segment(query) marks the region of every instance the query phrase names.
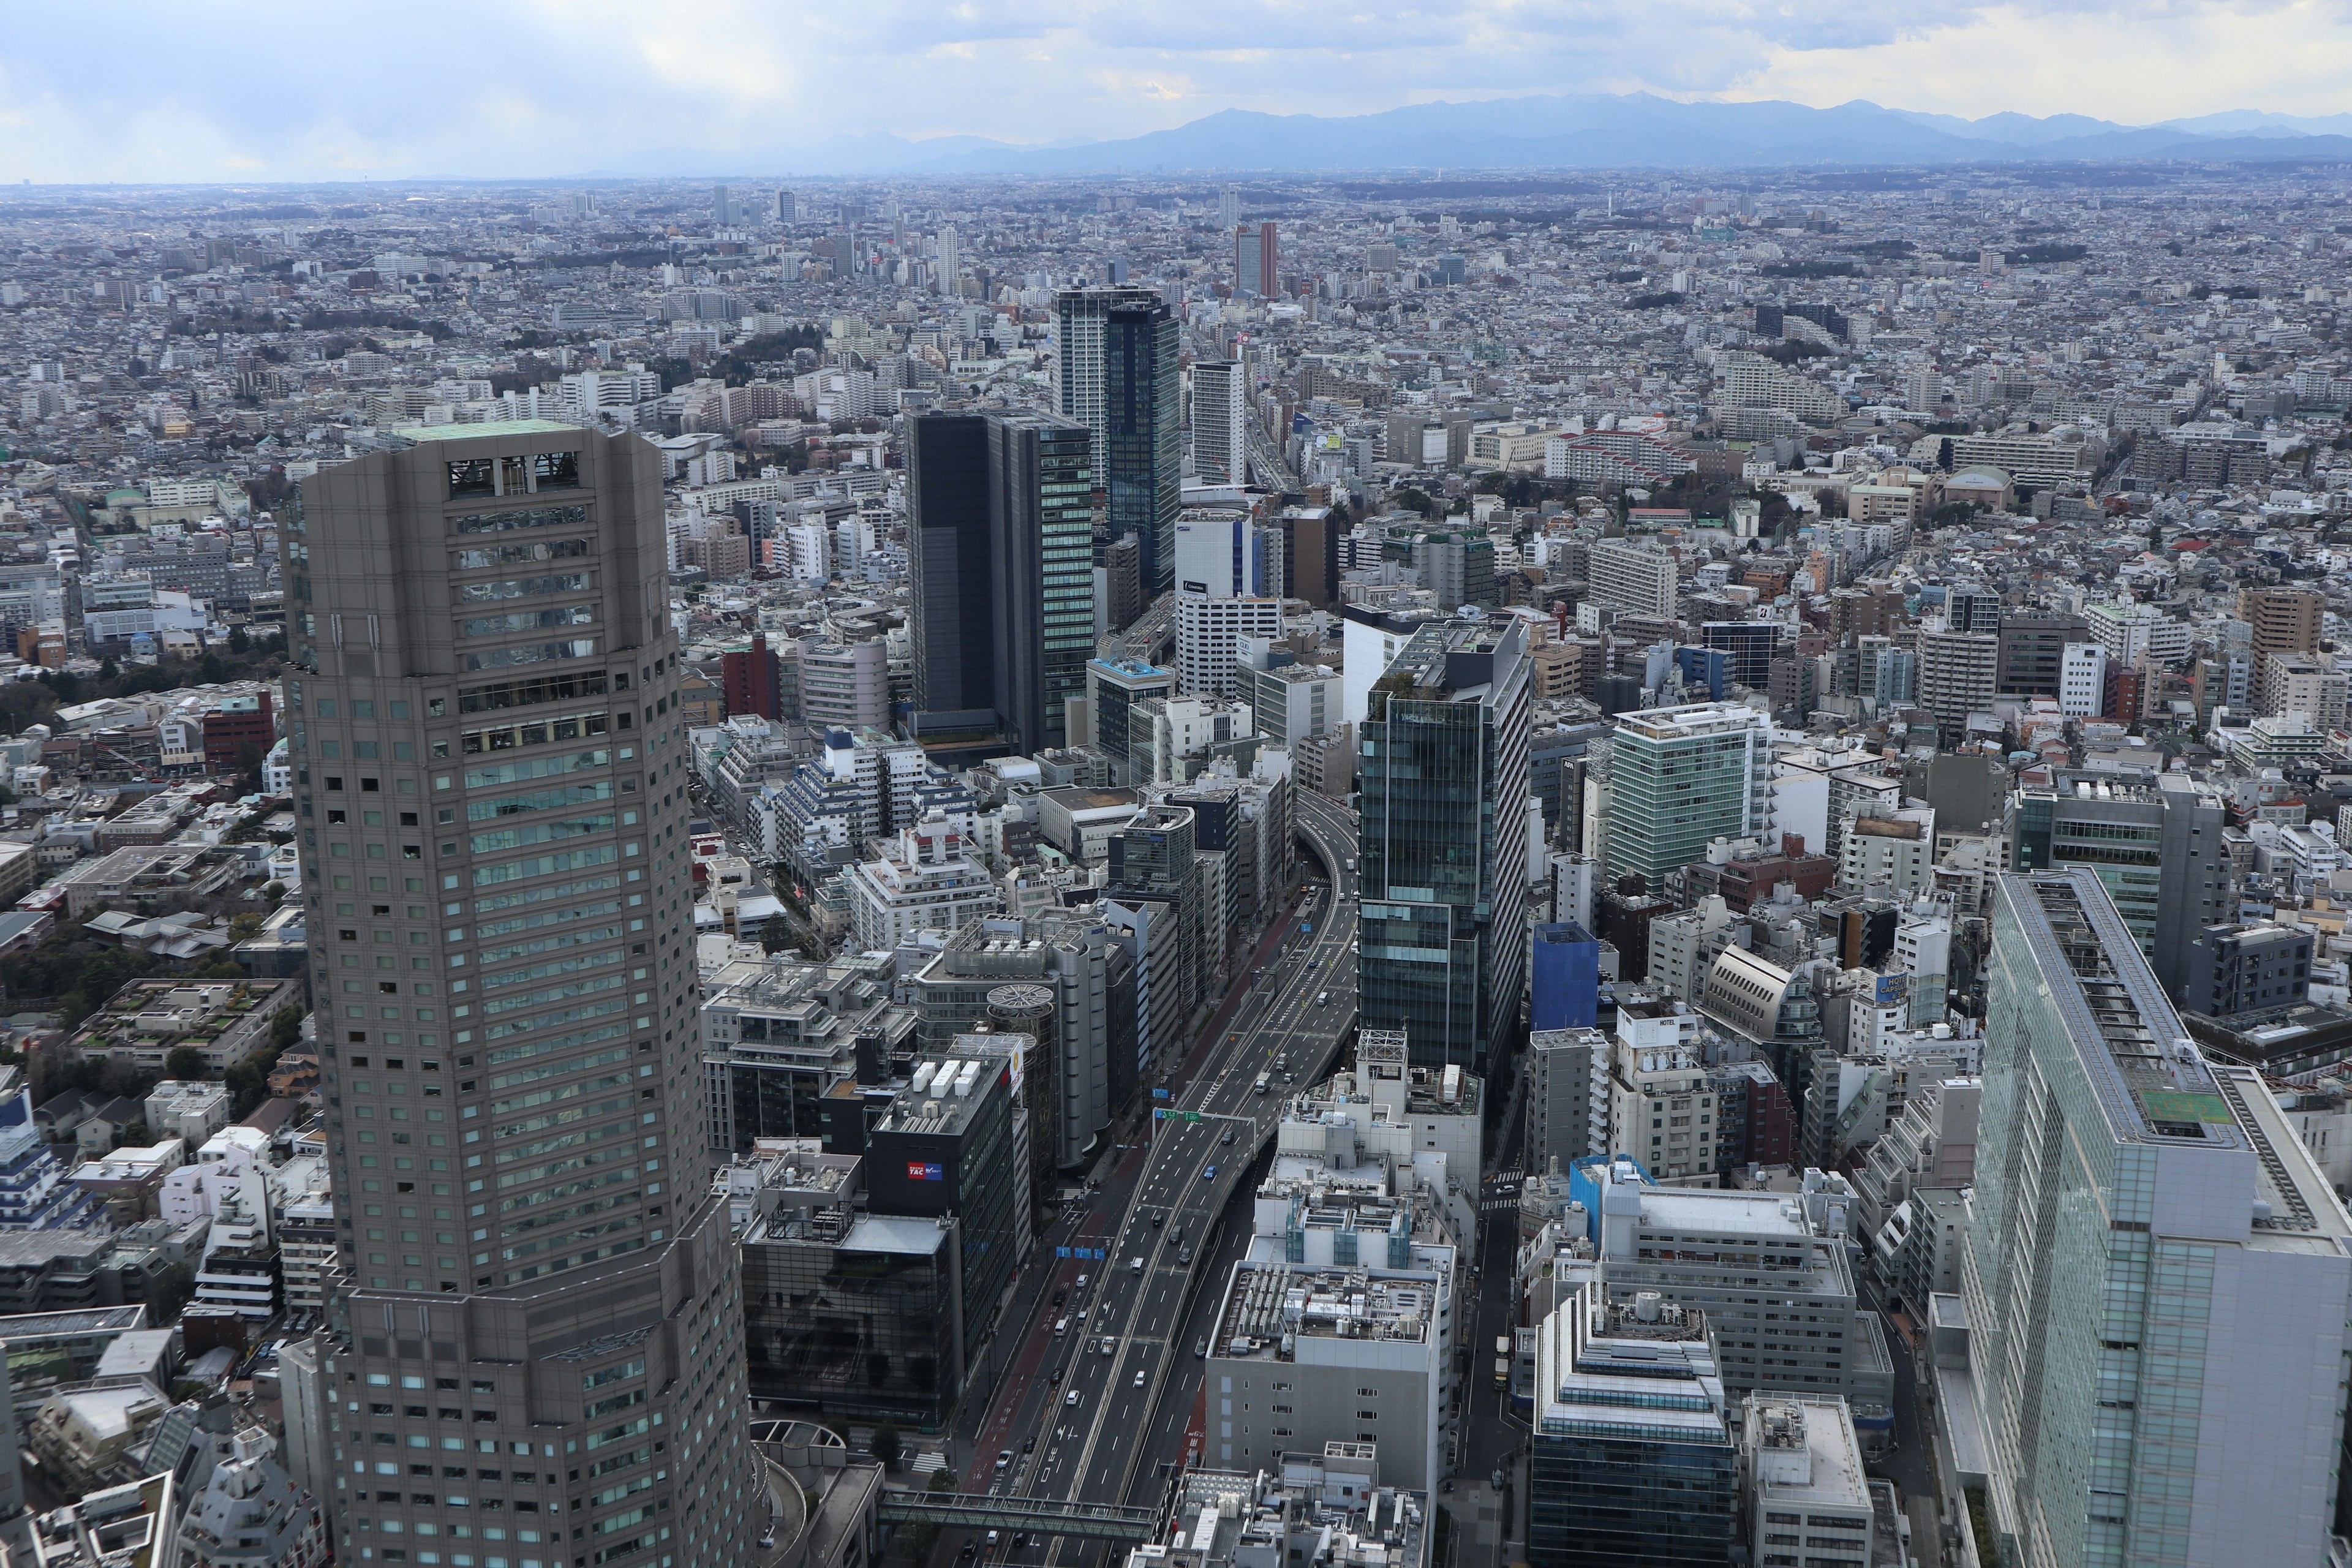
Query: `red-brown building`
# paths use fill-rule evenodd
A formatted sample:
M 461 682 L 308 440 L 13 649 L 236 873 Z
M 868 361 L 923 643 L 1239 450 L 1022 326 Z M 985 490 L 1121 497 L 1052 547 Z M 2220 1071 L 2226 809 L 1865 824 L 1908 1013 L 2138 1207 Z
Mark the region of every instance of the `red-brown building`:
M 782 682 L 781 659 L 767 647 L 763 634 L 754 633 L 749 648 L 725 652 L 722 657 L 723 702 L 727 715 L 755 714 L 772 720 L 782 719 Z
M 276 739 L 271 693 L 266 689 L 257 692 L 253 707 L 219 707 L 205 714 L 203 722 L 203 742 L 206 768 L 215 773 L 235 772 L 249 745 L 253 750 L 249 759 L 256 763 L 271 750 Z

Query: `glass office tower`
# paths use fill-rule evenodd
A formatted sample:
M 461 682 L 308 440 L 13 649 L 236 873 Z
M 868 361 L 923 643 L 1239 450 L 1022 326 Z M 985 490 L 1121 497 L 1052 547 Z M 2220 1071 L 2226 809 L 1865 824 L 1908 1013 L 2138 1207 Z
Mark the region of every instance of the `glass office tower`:
M 1417 631 L 1370 691 L 1360 735 L 1360 1013 L 1364 1027 L 1406 1030 L 1414 1066 L 1459 1065 L 1483 1073 L 1515 1029 L 1527 964 L 1526 849 L 1531 668 L 1520 623 L 1472 615 L 1429 623 Z
M 992 412 L 984 415 L 932 414 L 913 422 L 908 437 L 914 680 L 919 730 L 928 734 L 994 729 L 1004 746 L 1017 753 L 1066 745 L 1066 702 L 1086 696 L 1086 663 L 1095 651 L 1091 438 L 1082 424 L 1047 415 Z
M 318 1387 L 337 1489 L 326 1495 L 339 1559 L 646 1568 L 741 1561 L 769 1506 L 744 1431 L 743 1310 L 727 1208 L 710 1197 L 703 1147 L 686 825 L 689 756 L 677 709 L 677 642 L 669 616 L 658 454 L 644 439 L 528 421 L 404 429 L 392 448 L 323 469 L 299 485 L 288 520 L 289 727 L 336 1211 L 336 1248 Z
M 1096 542 L 1098 558 L 1116 541 L 1132 533 L 1142 541 L 1142 573 L 1146 597 L 1166 591 L 1173 574 L 1173 527 L 1181 495 L 1180 335 L 1174 317 L 1156 289 L 1138 287 L 1064 289 L 1056 298 L 1055 409 L 1087 428 L 1093 438 L 1093 473 L 1108 500 L 1105 532 Z
M 1648 892 L 1663 892 L 1666 873 L 1704 857 L 1713 838 L 1758 837 L 1771 830 L 1771 725 L 1768 714 L 1734 704 L 1699 703 L 1621 714 L 1610 748 L 1612 795 L 1605 839 L 1605 873 L 1612 885 L 1629 873 L 1643 876 Z
M 1174 529 L 1181 504 L 1181 442 L 1178 323 L 1165 302 L 1124 304 L 1112 308 L 1105 318 L 1105 460 L 1103 478 L 1108 498 L 1108 535 L 1103 543 L 1131 534 L 1139 536 L 1147 595 L 1166 592 L 1174 579 Z
M 2097 876 L 2083 868 L 1998 878 L 1990 966 L 1983 1097 L 1961 1278 L 1991 1512 L 2004 1562 L 2030 1567 L 2328 1562 L 2340 1480 L 2344 1372 L 2352 1343 L 2352 1219 L 2256 1072 L 2207 1062 L 2192 1043 Z

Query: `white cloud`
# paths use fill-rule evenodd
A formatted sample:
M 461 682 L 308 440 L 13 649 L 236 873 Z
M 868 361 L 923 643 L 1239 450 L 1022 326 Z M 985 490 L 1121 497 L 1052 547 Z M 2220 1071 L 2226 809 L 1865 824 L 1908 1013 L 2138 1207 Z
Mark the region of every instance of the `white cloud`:
M 20 8 L 0 40 L 0 180 L 140 182 L 453 175 L 530 177 L 610 169 L 761 172 L 831 136 L 978 134 L 1023 142 L 1139 134 L 1229 108 L 1349 115 L 1411 103 L 1533 92 L 1647 90 L 1682 98 L 1780 98 L 1822 106 L 1854 99 L 1959 114 L 2081 112 L 2137 123 L 2238 108 L 2335 113 L 2352 65 L 2352 16 L 2333 0 L 2049 0 L 2038 5 L 1926 0 L 1906 6 L 1856 6 L 1848 0 L 1674 0 L 1641 7 L 1612 0 L 1347 0 L 1339 7 L 1297 0 L 872 0 L 854 5 L 713 0 L 413 0 L 395 11 L 299 7 L 261 0 Z

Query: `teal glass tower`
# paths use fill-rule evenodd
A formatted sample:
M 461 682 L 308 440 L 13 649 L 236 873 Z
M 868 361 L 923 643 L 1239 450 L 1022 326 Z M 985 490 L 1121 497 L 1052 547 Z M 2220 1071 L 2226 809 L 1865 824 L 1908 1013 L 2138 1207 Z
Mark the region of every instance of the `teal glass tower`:
M 1371 688 L 1360 739 L 1360 1010 L 1364 1027 L 1406 1030 L 1414 1066 L 1458 1065 L 1482 1072 L 1515 1030 L 1526 971 L 1526 852 L 1531 665 L 1519 624 L 1470 614 L 1422 626 Z

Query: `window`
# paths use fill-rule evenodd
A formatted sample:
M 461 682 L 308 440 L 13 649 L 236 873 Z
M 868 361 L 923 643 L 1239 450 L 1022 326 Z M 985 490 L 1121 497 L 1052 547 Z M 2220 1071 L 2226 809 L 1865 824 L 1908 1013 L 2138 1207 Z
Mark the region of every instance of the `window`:
M 473 458 L 449 463 L 447 468 L 450 498 L 455 499 L 474 496 L 489 496 L 495 493 L 494 467 L 489 458 Z M 469 520 L 461 519 L 458 524 L 462 530 Z

